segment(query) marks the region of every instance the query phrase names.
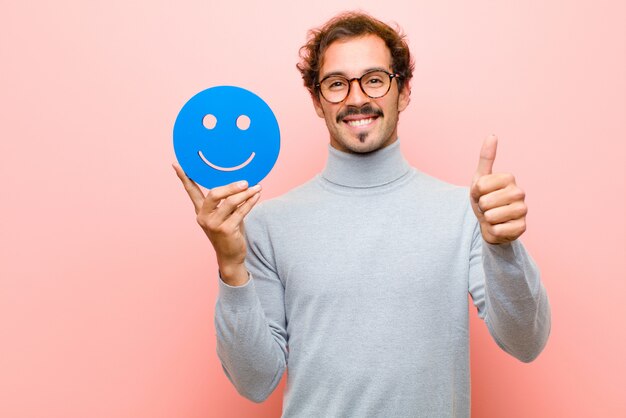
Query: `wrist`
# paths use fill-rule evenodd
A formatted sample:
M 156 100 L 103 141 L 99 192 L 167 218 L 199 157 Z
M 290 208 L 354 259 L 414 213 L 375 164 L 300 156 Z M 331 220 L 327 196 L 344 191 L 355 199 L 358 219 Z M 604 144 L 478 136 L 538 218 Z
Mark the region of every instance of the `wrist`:
M 245 285 L 249 279 L 249 274 L 243 263 L 234 265 L 219 265 L 219 270 L 220 276 L 223 282 L 230 286 L 236 287 Z

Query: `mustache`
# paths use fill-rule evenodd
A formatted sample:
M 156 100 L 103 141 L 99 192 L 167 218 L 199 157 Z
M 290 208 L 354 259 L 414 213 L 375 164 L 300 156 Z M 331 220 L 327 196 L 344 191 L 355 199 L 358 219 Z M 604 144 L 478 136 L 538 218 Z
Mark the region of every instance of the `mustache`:
M 349 107 L 344 110 L 338 114 L 336 118 L 336 122 L 339 123 L 348 116 L 358 115 L 363 116 L 378 116 L 383 117 L 384 115 L 381 109 L 374 109 L 371 104 L 366 104 L 360 108 L 353 107 Z

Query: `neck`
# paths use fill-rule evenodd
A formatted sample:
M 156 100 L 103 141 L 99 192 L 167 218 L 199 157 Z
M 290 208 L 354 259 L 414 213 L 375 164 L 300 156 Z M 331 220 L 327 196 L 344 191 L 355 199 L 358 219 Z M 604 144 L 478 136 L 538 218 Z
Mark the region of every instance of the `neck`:
M 392 182 L 403 176 L 410 170 L 410 166 L 401 153 L 399 140 L 389 145 L 372 152 L 359 154 L 344 152 L 329 146 L 329 154 L 326 166 L 322 173 L 322 177 L 332 183 L 342 186 L 358 188 L 367 188 L 381 186 Z

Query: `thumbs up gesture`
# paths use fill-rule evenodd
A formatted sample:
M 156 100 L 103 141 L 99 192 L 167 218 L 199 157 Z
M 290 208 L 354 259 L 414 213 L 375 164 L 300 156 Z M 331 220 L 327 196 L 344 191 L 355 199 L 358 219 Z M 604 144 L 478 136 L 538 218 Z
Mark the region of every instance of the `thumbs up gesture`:
M 524 191 L 518 187 L 512 174 L 508 173 L 492 173 L 493 165 L 496 156 L 497 144 L 497 138 L 494 134 L 485 139 L 481 151 L 478 166 L 470 188 L 470 197 L 473 210 L 479 222 L 483 239 L 490 244 L 501 244 L 513 241 L 523 234 L 526 229 L 525 219 L 527 212 L 527 207 L 524 201 L 525 197 Z

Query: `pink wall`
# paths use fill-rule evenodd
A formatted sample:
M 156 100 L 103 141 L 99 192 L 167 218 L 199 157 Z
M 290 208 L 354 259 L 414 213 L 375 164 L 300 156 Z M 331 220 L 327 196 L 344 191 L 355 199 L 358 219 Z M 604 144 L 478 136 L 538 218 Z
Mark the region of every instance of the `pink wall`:
M 284 145 L 275 170 L 264 182 L 264 199 L 278 195 L 314 175 L 324 164 L 327 139 L 323 123 L 315 115 L 294 65 L 307 29 L 319 24 L 339 10 L 334 0 L 319 1 L 306 7 L 291 1 L 278 8 L 265 2 L 147 1 L 61 2 L 4 2 L 0 14 L 0 140 L 2 199 L 0 214 L 0 416 L 13 418 L 56 417 L 271 417 L 279 415 L 282 395 L 277 390 L 267 402 L 258 406 L 238 396 L 222 372 L 216 355 L 212 314 L 216 296 L 215 265 L 209 243 L 195 223 L 192 208 L 172 170 L 171 130 L 178 110 L 191 95 L 211 85 L 237 84 L 257 92 L 273 106 L 281 125 Z M 395 20 L 405 29 L 418 62 L 410 107 L 402 116 L 400 133 L 406 157 L 422 170 L 457 184 L 469 184 L 483 137 L 494 131 L 501 139 L 496 169 L 514 172 L 529 196 L 529 229 L 523 239 L 541 267 L 553 308 L 553 332 L 546 350 L 535 363 L 525 365 L 499 351 L 476 316 L 472 322 L 473 412 L 476 417 L 625 417 L 626 287 L 625 242 L 626 38 L 624 1 L 470 1 L 399 1 L 390 6 L 380 1 L 345 2 L 346 7 L 363 7 L 386 21 Z

